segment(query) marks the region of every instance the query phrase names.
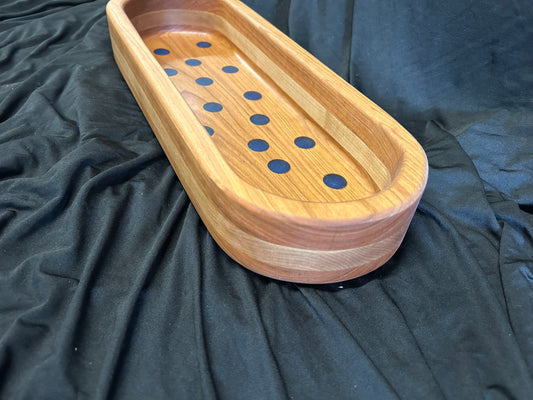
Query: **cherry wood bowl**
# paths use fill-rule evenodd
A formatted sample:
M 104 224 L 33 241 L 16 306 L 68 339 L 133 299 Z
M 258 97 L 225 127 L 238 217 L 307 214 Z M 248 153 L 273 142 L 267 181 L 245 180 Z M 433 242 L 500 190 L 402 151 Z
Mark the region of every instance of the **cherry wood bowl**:
M 286 36 L 238 0 L 111 0 L 106 7 L 114 56 L 123 75 L 196 209 L 213 237 L 225 252 L 244 266 L 263 275 L 294 282 L 323 283 L 346 280 L 372 271 L 387 261 L 400 245 L 422 194 L 427 178 L 427 160 L 421 147 L 411 135 L 386 113 Z

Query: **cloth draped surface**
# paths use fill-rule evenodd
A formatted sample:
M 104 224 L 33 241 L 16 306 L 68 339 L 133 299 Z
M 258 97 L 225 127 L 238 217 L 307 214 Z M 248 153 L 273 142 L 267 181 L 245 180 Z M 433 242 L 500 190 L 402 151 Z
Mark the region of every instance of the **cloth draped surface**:
M 198 216 L 114 62 L 103 0 L 19 0 L 0 2 L 0 399 L 514 399 L 533 398 L 533 25 L 533 7 L 530 1 L 451 1 L 249 0 L 245 2 L 399 121 L 422 145 L 430 162 L 427 187 L 400 250 L 383 267 L 365 276 L 339 284 L 307 285 L 282 282 L 257 275 L 230 259 L 215 243 Z

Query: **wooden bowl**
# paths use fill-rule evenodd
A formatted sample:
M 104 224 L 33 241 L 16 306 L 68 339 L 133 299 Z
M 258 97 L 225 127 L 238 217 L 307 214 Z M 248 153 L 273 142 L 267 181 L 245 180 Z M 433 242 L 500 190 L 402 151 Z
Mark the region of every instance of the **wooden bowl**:
M 309 283 L 322 283 L 346 280 L 370 272 L 387 261 L 400 245 L 424 189 L 427 177 L 427 161 L 422 149 L 412 136 L 391 117 L 303 49 L 238 0 L 185 0 L 177 1 L 111 0 L 107 6 L 109 29 L 116 62 L 201 218 L 216 241 L 232 258 L 251 270 L 277 279 Z

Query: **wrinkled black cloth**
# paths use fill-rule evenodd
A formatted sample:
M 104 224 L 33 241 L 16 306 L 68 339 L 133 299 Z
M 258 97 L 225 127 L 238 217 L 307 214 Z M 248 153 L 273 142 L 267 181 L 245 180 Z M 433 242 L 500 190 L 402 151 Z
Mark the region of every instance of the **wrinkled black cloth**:
M 104 1 L 62 0 L 0 1 L 0 399 L 533 399 L 533 9 L 530 1 L 462 1 L 247 0 L 252 7 L 401 122 L 425 148 L 430 166 L 427 187 L 401 248 L 385 266 L 366 276 L 339 284 L 313 286 L 278 282 L 246 270 L 222 252 L 201 222 L 113 60 Z

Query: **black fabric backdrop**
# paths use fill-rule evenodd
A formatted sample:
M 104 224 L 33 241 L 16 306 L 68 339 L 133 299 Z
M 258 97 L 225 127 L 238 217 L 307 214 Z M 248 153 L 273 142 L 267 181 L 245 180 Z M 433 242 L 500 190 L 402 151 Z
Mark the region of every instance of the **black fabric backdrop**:
M 430 168 L 427 188 L 401 248 L 387 264 L 370 275 L 340 284 L 316 286 L 284 283 L 256 275 L 235 263 L 218 248 L 196 213 L 117 68 L 111 52 L 104 1 L 46 0 L 1 1 L 0 6 L 0 399 L 213 399 L 533 399 L 533 9 L 530 1 L 456 0 L 444 1 L 250 0 L 246 2 L 405 125 L 426 150 Z

